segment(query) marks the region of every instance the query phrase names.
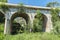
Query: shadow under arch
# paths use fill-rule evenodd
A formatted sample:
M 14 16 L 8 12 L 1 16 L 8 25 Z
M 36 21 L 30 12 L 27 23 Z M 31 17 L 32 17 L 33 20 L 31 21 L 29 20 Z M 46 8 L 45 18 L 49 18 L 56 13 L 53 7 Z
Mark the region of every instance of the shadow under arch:
M 18 13 L 18 12 L 15 13 L 11 16 L 11 33 L 13 29 L 12 29 L 13 22 L 15 18 L 20 17 L 24 18 L 26 20 L 26 24 L 28 24 L 29 21 L 29 17 L 28 14 L 25 13 Z M 15 23 L 15 24 L 19 25 L 18 23 Z M 21 26 L 21 25 L 20 26 Z
M 41 24 L 42 30 L 41 32 L 45 32 L 46 28 L 46 26 L 47 20 L 48 20 L 46 15 L 42 13 L 39 14 L 41 14 L 39 18 L 43 18 L 39 21 L 42 21 L 42 26 Z M 38 14 L 36 14 L 34 18 L 34 19 L 37 18 Z
M 0 23 L 6 22 L 5 21 L 5 15 L 1 10 L 0 12 Z
M 0 33 L 3 33 L 4 31 L 5 19 L 5 15 L 1 10 L 0 13 Z

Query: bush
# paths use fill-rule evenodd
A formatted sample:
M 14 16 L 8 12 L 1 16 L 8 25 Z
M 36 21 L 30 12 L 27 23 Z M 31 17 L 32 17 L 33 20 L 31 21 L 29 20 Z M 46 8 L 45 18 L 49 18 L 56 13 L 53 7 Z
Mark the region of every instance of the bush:
M 53 24 L 53 33 L 58 34 L 60 34 L 60 22 L 59 11 L 60 11 L 57 7 L 56 9 L 51 9 L 52 20 Z
M 0 32 L 3 32 L 4 30 L 4 24 L 0 24 Z
M 42 31 L 43 23 L 43 14 L 39 12 L 41 11 L 37 11 L 37 15 L 35 17 L 34 22 L 33 20 L 34 28 L 33 26 L 34 32 L 41 32 Z

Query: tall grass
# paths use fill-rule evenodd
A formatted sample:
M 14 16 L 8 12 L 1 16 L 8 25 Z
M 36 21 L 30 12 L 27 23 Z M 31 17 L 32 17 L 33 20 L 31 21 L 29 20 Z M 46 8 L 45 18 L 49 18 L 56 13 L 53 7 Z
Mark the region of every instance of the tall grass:
M 25 33 L 14 35 L 6 35 L 3 40 L 60 40 L 60 37 L 57 35 L 49 33 L 42 33 L 39 32 L 35 33 Z
M 60 35 L 56 35 L 51 33 L 43 33 L 39 32 L 33 33 L 34 32 L 30 33 L 21 33 L 14 35 L 4 35 L 3 33 L 4 29 L 4 25 L 3 27 L 4 24 L 0 24 L 0 40 L 60 40 Z
M 3 40 L 4 38 L 4 33 L 3 35 L 4 29 L 4 24 L 2 22 L 0 25 L 0 40 Z

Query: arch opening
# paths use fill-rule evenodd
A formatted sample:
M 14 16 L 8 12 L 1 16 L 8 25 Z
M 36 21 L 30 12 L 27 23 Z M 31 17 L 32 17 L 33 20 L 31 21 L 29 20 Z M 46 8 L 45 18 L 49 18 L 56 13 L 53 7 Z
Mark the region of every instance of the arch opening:
M 27 25 L 29 20 L 29 16 L 26 13 L 14 13 L 11 18 L 11 32 L 12 34 L 17 34 L 16 30 L 20 31 L 20 32 L 24 32 L 24 29 Z M 16 30 L 15 30 L 16 27 Z M 23 24 L 23 23 L 25 23 Z M 24 26 L 26 26 L 24 27 Z M 25 25 L 24 25 L 25 24 Z M 15 31 L 15 32 L 14 32 Z
M 28 23 L 29 17 L 26 13 L 14 13 L 12 16 L 11 20 L 12 20 L 13 22 L 14 18 L 19 17 L 21 17 L 25 19 L 26 21 L 26 23 Z
M 5 16 L 0 10 L 0 33 L 3 33 L 4 32 L 4 28 L 5 20 Z
M 45 15 L 41 13 L 42 14 L 37 15 L 39 14 L 35 15 L 35 18 L 33 22 L 34 24 L 34 32 L 45 32 L 46 28 L 46 24 L 48 19 L 47 19 L 46 15 Z
M 0 23 L 4 23 L 5 22 L 5 18 L 3 13 L 1 11 L 0 14 Z

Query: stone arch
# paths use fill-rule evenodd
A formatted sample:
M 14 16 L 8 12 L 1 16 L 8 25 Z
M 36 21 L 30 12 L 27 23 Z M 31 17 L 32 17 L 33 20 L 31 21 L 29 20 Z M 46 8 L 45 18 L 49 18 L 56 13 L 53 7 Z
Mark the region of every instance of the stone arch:
M 12 22 L 13 22 L 15 18 L 20 17 L 24 18 L 26 20 L 26 24 L 28 24 L 29 20 L 29 18 L 28 14 L 24 13 L 19 13 L 18 12 L 14 13 L 11 17 L 11 28 L 12 26 Z M 20 24 L 20 26 L 21 26 L 21 25 Z M 11 30 L 12 32 L 12 29 Z
M 42 15 L 42 19 L 44 19 L 40 21 L 43 21 L 42 26 L 42 31 L 45 32 L 46 28 L 46 24 L 48 19 L 46 15 L 42 13 L 41 12 Z M 34 19 L 36 18 L 37 14 L 35 14 Z
M 28 14 L 24 13 L 17 13 L 19 12 L 14 13 L 11 17 L 11 19 L 13 22 L 14 18 L 19 17 L 23 17 L 26 21 L 27 24 L 29 19 L 29 18 Z

